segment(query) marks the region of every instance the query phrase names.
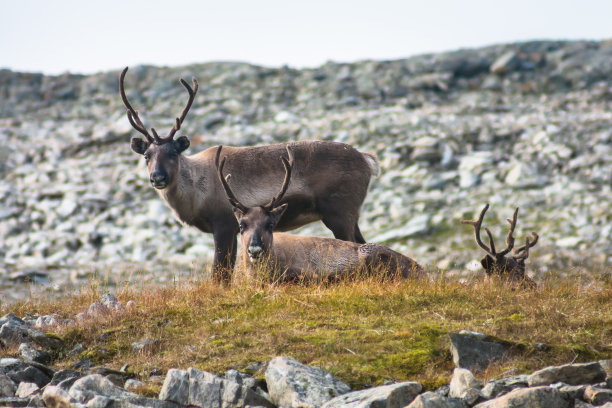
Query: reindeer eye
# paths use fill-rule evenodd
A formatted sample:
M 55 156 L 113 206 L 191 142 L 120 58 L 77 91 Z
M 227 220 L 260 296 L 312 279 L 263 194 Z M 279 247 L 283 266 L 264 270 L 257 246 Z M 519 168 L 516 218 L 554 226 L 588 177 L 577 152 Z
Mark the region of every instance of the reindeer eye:
M 239 225 L 239 229 L 242 234 L 246 228 L 246 224 L 244 223 L 240 223 Z
M 149 154 L 145 154 L 144 157 L 145 161 L 147 161 L 147 163 L 150 159 L 150 155 Z
M 273 229 L 275 225 L 274 223 L 269 223 L 267 227 L 268 227 L 269 230 L 273 230 Z

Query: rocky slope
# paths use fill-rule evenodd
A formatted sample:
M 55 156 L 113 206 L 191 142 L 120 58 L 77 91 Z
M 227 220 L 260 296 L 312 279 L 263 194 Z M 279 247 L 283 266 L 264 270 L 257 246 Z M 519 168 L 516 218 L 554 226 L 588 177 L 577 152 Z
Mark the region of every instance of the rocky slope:
M 132 67 L 126 80 L 129 96 L 147 125 L 168 130 L 187 97 L 177 78 L 196 76 L 202 86 L 181 133 L 190 136 L 192 153 L 217 144 L 247 145 L 309 139 L 341 140 L 378 155 L 384 172 L 372 184 L 359 222 L 367 240 L 386 243 L 424 263 L 466 276 L 476 270 L 470 261 L 481 258 L 469 227 L 458 223 L 463 218 L 472 218 L 487 201 L 492 204 L 485 222 L 502 246 L 506 223 L 515 206 L 521 206 L 516 236 L 521 242 L 530 230 L 542 236 L 527 262 L 536 280 L 552 269 L 567 274 L 588 270 L 594 277 L 609 276 L 612 263 L 612 42 L 529 42 L 415 57 L 394 61 L 366 61 L 348 64 L 328 63 L 316 69 L 267 68 L 241 63 L 210 63 L 175 68 L 143 66 Z M 2 300 L 13 300 L 26 294 L 22 280 L 34 281 L 52 292 L 85 282 L 96 273 L 112 285 L 120 281 L 163 282 L 202 272 L 202 265 L 212 258 L 212 236 L 179 225 L 149 185 L 143 159 L 129 150 L 129 139 L 137 134 L 128 123 L 117 90 L 117 72 L 82 75 L 45 76 L 0 70 L 0 277 Z M 313 224 L 298 231 L 305 234 L 331 235 L 320 225 Z

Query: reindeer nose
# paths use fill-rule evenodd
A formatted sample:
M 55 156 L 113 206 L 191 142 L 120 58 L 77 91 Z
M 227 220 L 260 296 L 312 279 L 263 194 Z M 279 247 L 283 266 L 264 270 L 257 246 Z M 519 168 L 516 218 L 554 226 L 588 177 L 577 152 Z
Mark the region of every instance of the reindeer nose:
M 164 188 L 167 184 L 167 178 L 166 174 L 159 172 L 155 171 L 153 172 L 152 172 L 150 177 L 150 181 L 153 186 L 157 188 Z
M 250 256 L 256 256 L 258 255 L 262 252 L 263 248 L 261 246 L 257 245 L 250 245 L 247 250 Z

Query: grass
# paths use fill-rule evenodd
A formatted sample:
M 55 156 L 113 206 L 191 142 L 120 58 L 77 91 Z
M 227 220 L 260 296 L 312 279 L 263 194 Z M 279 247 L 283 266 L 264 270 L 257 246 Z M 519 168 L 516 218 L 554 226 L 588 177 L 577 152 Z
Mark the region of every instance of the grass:
M 527 372 L 549 365 L 612 358 L 612 285 L 609 281 L 589 286 L 567 280 L 557 281 L 551 276 L 535 291 L 520 291 L 504 285 L 493 285 L 478 281 L 463 283 L 456 280 L 441 278 L 434 282 L 422 282 L 368 278 L 329 284 L 284 284 L 280 285 L 241 283 L 225 288 L 206 282 L 194 282 L 163 288 L 154 288 L 138 291 L 125 287 L 116 293 L 122 304 L 134 299 L 136 307 L 129 312 L 85 321 L 57 329 L 52 332 L 64 340 L 66 346 L 57 353 L 56 368 L 68 367 L 80 358 L 87 358 L 97 364 L 116 369 L 127 363 L 133 372 L 145 379 L 154 369 L 187 368 L 191 366 L 220 374 L 231 368 L 243 370 L 252 363 L 266 361 L 278 355 L 288 355 L 304 363 L 316 365 L 332 372 L 355 388 L 381 384 L 387 380 L 414 380 L 431 389 L 448 382 L 454 367 L 449 350 L 448 333 L 464 329 L 482 332 L 520 345 L 512 355 L 477 375 L 483 379 L 495 377 L 512 368 Z M 30 301 L 3 307 L 3 312 L 42 314 L 59 313 L 61 317 L 71 318 L 99 299 L 102 291 L 93 285 L 89 290 L 54 301 Z M 160 340 L 154 350 L 143 354 L 132 351 L 131 343 L 145 337 Z M 77 343 L 82 343 L 86 350 L 79 356 L 67 358 L 67 352 Z M 541 342 L 552 346 L 545 351 L 535 345 Z

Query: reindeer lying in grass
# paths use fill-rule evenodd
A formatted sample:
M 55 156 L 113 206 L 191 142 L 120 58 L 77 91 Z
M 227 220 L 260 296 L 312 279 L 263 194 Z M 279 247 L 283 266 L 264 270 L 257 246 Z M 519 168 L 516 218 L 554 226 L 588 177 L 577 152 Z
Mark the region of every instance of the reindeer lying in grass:
M 419 277 L 423 276 L 423 269 L 417 262 L 384 246 L 366 243 L 361 244 L 330 238 L 303 236 L 272 232 L 287 208 L 287 203 L 280 204 L 289 186 L 293 163 L 293 153 L 287 145 L 288 159 L 281 157 L 285 170 L 285 177 L 279 192 L 268 204 L 249 208 L 242 204 L 236 197 L 227 182 L 232 175 L 222 176 L 226 157 L 219 162 L 222 145 L 217 150 L 216 161 L 218 177 L 233 208 L 234 213 L 239 225 L 243 264 L 251 277 L 262 271 L 274 280 L 322 280 L 347 276 L 352 273 L 369 275 L 380 272 L 385 276 Z
M 525 288 L 536 288 L 537 286 L 533 280 L 526 275 L 525 270 L 525 262 L 529 255 L 529 249 L 537 244 L 539 236 L 534 232 L 531 233 L 533 237 L 533 242 L 528 236 L 526 239 L 526 244 L 513 250 L 515 240 L 513 234 L 517 221 L 519 207 L 515 209 L 512 220 L 508 219 L 507 220 L 511 226 L 506 238 L 506 248 L 500 252 L 497 252 L 491 232 L 485 226 L 485 231 L 488 237 L 489 247 L 482 242 L 480 235 L 480 230 L 485 214 L 489 207 L 487 203 L 482 210 L 477 220 L 462 220 L 461 223 L 474 226 L 475 238 L 478 245 L 488 253 L 481 259 L 481 263 L 485 271 L 487 280 L 495 278 L 505 282 L 516 283 Z M 512 249 L 512 257 L 505 257 Z

